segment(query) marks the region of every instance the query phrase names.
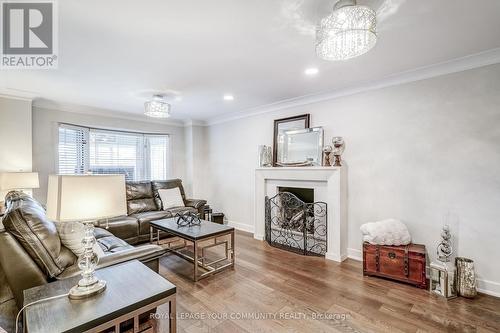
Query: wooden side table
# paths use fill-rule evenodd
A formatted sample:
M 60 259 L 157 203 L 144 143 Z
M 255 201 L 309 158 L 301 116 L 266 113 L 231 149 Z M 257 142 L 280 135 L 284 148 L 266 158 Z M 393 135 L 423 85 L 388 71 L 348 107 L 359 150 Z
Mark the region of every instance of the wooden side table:
M 161 304 L 169 302 L 169 329 L 171 333 L 176 332 L 176 287 L 171 283 L 138 261 L 135 260 L 121 264 L 104 268 L 96 271 L 96 276 L 107 281 L 107 286 L 104 292 L 91 298 L 79 300 L 70 300 L 67 296 L 34 304 L 25 309 L 24 318 L 25 332 L 31 333 L 54 332 L 91 332 L 122 333 L 155 332 L 148 314 Z M 67 279 L 32 288 L 24 291 L 24 304 L 67 293 L 71 287 L 77 283 L 80 276 Z M 144 322 L 140 322 L 141 318 L 149 319 Z

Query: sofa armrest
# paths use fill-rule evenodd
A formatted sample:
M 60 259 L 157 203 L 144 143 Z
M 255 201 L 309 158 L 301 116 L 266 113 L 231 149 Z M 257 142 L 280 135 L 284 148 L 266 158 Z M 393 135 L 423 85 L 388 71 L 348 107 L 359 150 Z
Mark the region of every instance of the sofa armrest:
M 185 202 L 185 206 L 190 207 L 192 207 L 199 210 L 199 209 L 204 207 L 207 202 L 206 200 L 198 199 L 186 199 Z
M 190 207 L 197 209 L 199 215 L 202 217 L 204 216 L 204 212 L 203 211 L 204 207 L 207 202 L 206 200 L 198 199 L 185 199 L 185 206 Z
M 23 305 L 23 290 L 48 283 L 47 280 L 46 274 L 42 272 L 35 262 L 31 258 L 29 255 L 11 234 L 3 230 L 0 234 L 0 264 L 2 267 L 7 281 L 15 297 L 16 303 L 20 309 Z
M 126 250 L 109 254 L 99 258 L 99 262 L 95 270 L 102 268 L 110 266 L 132 260 L 137 259 L 144 263 L 157 259 L 163 255 L 167 251 L 160 246 L 156 245 L 149 244 L 149 245 L 140 246 L 136 247 Z M 64 270 L 61 274 L 57 276 L 57 279 L 65 279 L 74 276 L 79 275 L 80 271 L 77 264 L 71 266 Z

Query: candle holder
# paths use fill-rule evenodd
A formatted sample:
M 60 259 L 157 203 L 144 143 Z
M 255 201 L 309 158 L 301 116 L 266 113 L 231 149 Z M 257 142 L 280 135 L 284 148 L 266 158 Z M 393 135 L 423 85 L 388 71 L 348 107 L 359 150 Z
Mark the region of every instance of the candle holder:
M 342 137 L 333 137 L 332 141 L 333 147 L 334 162 L 333 166 L 342 166 L 342 161 L 341 156 L 343 153 L 345 149 L 345 143 Z
M 328 145 L 323 148 L 324 158 L 323 166 L 331 166 L 331 163 L 330 156 L 332 152 L 332 147 Z

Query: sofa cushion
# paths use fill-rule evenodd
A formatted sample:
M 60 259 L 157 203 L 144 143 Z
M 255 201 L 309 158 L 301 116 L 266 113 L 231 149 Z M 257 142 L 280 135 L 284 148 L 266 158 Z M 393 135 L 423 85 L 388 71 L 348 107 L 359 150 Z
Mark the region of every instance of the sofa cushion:
M 158 191 L 160 189 L 166 189 L 179 188 L 183 201 L 187 200 L 185 194 L 181 179 L 170 179 L 172 180 L 158 181 L 151 181 L 155 202 L 159 210 L 163 209 L 162 208 L 162 204 Z
M 135 238 L 138 236 L 139 228 L 138 222 L 135 217 L 125 216 L 121 216 L 119 217 L 113 218 L 106 220 L 100 220 L 97 225 L 99 228 L 103 228 L 110 232 L 114 235 L 124 240 L 127 240 Z
M 149 234 L 149 223 L 150 221 L 162 219 L 167 218 L 172 216 L 170 212 L 168 211 L 152 211 L 148 212 L 138 213 L 130 216 L 134 217 L 138 220 L 139 224 L 139 235 L 144 235 Z
M 35 200 L 28 196 L 19 192 L 14 195 L 6 196 L 7 210 L 2 222 L 6 230 L 11 233 L 44 273 L 51 277 L 57 276 L 67 267 L 76 262 L 76 256 L 68 249 L 62 245 L 55 224 L 46 217 L 44 208 Z
M 127 211 L 128 215 L 132 215 L 132 214 L 145 212 L 152 211 L 156 211 L 157 207 L 155 202 L 153 198 L 149 199 L 128 200 L 127 203 Z
M 126 196 L 127 200 L 145 199 L 149 198 L 153 198 L 153 192 L 151 182 L 147 181 L 132 181 L 126 183 Z
M 117 251 L 106 255 L 100 259 L 96 269 L 107 267 L 132 260 L 139 260 L 156 272 L 158 272 L 159 265 L 157 259 L 165 254 L 166 250 L 157 245 L 148 244 L 141 246 L 128 248 L 122 251 Z M 67 278 L 80 275 L 80 271 L 77 264 L 75 264 L 65 270 L 60 276 L 60 278 Z
M 107 230 L 100 228 L 94 228 L 94 234 L 99 245 L 104 252 L 105 255 L 112 253 L 133 249 L 134 247 L 130 245 L 121 239 L 115 236 Z
M 174 216 L 179 213 L 181 214 L 190 213 L 198 213 L 198 210 L 192 207 L 173 207 L 166 210 L 169 212 Z
M 129 215 L 158 209 L 154 200 L 152 187 L 151 182 L 147 181 L 142 181 L 138 182 L 127 182 L 126 185 L 127 209 Z

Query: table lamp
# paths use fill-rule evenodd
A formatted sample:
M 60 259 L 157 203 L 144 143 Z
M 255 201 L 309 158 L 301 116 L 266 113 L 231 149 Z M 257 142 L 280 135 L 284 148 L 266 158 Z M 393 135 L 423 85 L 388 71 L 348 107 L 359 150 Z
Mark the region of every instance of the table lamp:
M 104 291 L 106 284 L 105 280 L 100 280 L 93 274 L 99 259 L 93 249 L 96 240 L 94 234 L 94 221 L 127 214 L 126 201 L 125 179 L 124 175 L 50 175 L 48 184 L 47 215 L 50 219 L 60 222 L 82 222 L 85 227 L 85 235 L 82 241 L 85 250 L 78 260 L 78 266 L 81 271 L 82 279 L 70 291 L 68 296 L 72 299 L 79 299 L 93 296 Z
M 0 191 L 21 190 L 30 190 L 35 188 L 39 188 L 39 180 L 37 172 L 2 172 L 0 175 Z M 2 199 L 0 199 L 0 213 L 2 212 L 4 204 Z

